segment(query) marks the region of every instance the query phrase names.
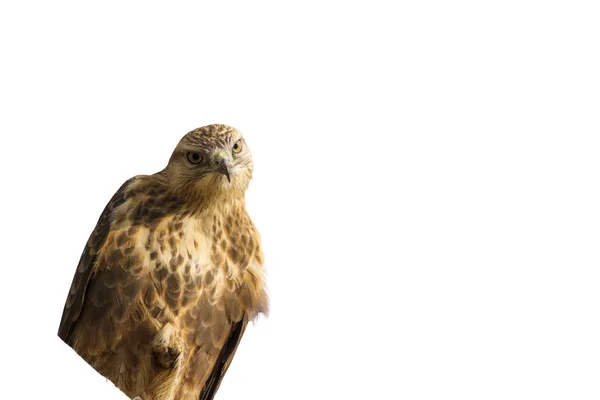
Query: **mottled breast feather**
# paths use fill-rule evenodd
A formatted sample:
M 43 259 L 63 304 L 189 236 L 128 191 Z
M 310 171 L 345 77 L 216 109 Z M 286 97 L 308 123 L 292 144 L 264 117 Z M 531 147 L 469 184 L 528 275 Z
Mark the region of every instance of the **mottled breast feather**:
M 180 399 L 212 399 L 229 365 L 248 322 L 259 314 L 268 312 L 268 302 L 263 279 L 263 258 L 259 235 L 247 214 L 243 202 L 229 202 L 206 213 L 201 209 L 191 209 L 169 189 L 161 173 L 150 176 L 138 176 L 127 181 L 115 194 L 105 209 L 83 252 L 65 306 L 58 335 L 98 371 L 131 397 L 140 396 L 145 400 Z

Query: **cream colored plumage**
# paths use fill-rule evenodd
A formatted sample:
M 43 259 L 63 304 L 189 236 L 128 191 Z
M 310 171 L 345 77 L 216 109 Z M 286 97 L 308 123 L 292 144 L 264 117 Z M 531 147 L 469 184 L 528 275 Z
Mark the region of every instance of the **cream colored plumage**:
M 248 321 L 269 310 L 264 280 L 263 257 L 259 235 L 245 209 L 244 195 L 253 171 L 251 154 L 241 134 L 233 128 L 223 125 L 210 125 L 193 131 L 184 136 L 174 151 L 166 168 L 157 174 L 131 178 L 117 191 L 103 212 L 80 260 L 65 306 L 58 335 L 98 371 L 131 397 L 139 396 L 145 400 L 212 399 L 231 361 Z

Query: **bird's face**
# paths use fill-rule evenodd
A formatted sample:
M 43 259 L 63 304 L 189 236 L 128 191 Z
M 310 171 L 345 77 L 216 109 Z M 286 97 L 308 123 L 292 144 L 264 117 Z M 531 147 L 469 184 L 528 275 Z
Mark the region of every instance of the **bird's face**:
M 180 192 L 193 199 L 215 199 L 242 198 L 252 176 L 252 159 L 250 151 L 240 132 L 233 128 L 223 125 L 212 125 L 192 131 L 184 136 L 174 151 L 166 170 L 171 184 Z

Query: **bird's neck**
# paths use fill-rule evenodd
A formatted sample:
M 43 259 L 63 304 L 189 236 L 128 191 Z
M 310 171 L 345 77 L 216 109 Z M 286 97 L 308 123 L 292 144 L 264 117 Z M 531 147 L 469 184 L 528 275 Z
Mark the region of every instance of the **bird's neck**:
M 214 220 L 227 218 L 228 216 L 242 214 L 246 214 L 245 197 L 237 198 L 230 198 L 222 197 L 213 199 L 209 198 L 202 199 L 201 201 L 189 204 L 189 208 L 192 214 L 199 218 Z

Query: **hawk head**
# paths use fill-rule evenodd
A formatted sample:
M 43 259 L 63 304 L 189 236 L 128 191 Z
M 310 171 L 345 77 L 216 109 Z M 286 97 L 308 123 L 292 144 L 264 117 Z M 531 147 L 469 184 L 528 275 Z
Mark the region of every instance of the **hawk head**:
M 209 125 L 194 130 L 188 133 L 180 140 L 171 157 L 165 172 L 171 185 L 178 191 L 193 199 L 216 200 L 242 198 L 252 176 L 253 163 L 250 151 L 240 132 L 234 128 L 226 125 Z

